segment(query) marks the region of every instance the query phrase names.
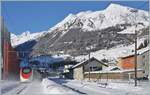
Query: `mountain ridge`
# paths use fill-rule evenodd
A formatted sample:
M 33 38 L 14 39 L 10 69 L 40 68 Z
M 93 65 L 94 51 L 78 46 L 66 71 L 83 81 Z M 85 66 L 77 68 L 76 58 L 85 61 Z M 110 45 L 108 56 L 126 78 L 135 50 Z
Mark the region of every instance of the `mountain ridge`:
M 133 33 L 134 29 L 134 16 L 136 16 L 136 19 L 139 33 L 149 25 L 148 20 L 149 22 L 148 12 L 142 10 L 138 10 L 137 14 L 132 14 L 131 10 L 135 9 L 134 8 L 126 7 L 121 5 L 115 4 L 110 4 L 106 9 L 99 11 L 90 11 L 80 12 L 76 14 L 70 14 L 60 22 L 53 27 L 46 31 L 44 35 L 37 37 L 37 39 L 33 39 L 33 40 L 37 40 L 37 42 L 32 48 L 31 56 L 32 55 L 49 54 L 53 53 L 54 54 L 61 53 L 65 53 L 70 54 L 75 56 L 84 54 L 88 54 L 89 50 L 86 49 L 89 47 L 93 48 L 90 51 L 95 51 L 106 48 L 110 48 L 117 45 L 124 44 L 128 45 L 129 44 L 133 44 L 127 39 L 123 39 L 128 37 L 133 38 L 134 37 Z M 126 34 L 128 30 L 130 30 L 129 32 L 131 33 L 127 34 Z

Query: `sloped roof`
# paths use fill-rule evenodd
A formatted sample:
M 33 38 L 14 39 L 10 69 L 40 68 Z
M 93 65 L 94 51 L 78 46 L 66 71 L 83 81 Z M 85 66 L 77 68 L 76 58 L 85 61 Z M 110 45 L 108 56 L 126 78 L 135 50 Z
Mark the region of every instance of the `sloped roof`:
M 98 62 L 103 65 L 108 67 L 108 65 L 101 61 L 100 61 L 94 57 L 91 58 L 86 60 L 85 60 L 73 66 L 72 68 L 75 68 L 85 64 L 89 61 L 93 61 L 94 60 Z
M 144 53 L 149 51 L 150 50 L 149 47 L 147 47 L 137 50 L 137 55 L 140 55 Z M 133 57 L 135 55 L 134 52 L 132 54 L 126 55 L 125 55 L 119 58 L 124 58 Z

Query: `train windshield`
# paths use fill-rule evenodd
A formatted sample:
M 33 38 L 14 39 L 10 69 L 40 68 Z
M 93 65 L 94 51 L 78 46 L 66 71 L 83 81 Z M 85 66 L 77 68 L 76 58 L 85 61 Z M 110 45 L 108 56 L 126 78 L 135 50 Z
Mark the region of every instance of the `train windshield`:
M 31 72 L 31 68 L 24 68 L 23 71 L 23 73 L 30 73 Z

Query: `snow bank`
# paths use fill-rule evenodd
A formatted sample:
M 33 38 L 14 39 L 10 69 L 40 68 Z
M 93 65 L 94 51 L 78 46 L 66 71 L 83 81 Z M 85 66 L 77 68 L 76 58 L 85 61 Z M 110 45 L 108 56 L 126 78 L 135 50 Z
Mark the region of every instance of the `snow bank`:
M 73 91 L 63 87 L 64 86 L 62 86 L 58 84 L 53 81 L 50 80 L 46 78 L 42 80 L 42 84 L 44 88 L 44 93 L 47 94 L 64 94 L 62 95 L 71 94 L 75 94 Z
M 88 91 L 93 91 L 98 93 L 102 93 L 108 95 L 128 95 L 126 94 L 131 95 L 150 95 L 148 94 L 147 94 L 149 90 L 146 90 L 150 88 L 149 87 L 144 85 L 144 84 L 141 83 L 142 85 L 135 87 L 133 83 L 124 82 L 120 80 L 120 82 L 108 82 L 108 85 L 105 86 L 104 84 L 100 84 L 96 82 L 92 81 L 89 82 L 84 80 L 85 81 L 81 80 L 83 81 L 75 80 L 69 80 L 64 84 L 73 88 L 86 89 Z
M 137 86 L 136 88 L 133 84 L 131 84 L 125 83 L 127 84 L 123 83 L 109 83 L 107 87 L 105 88 L 108 88 L 120 90 L 133 91 L 139 91 L 144 89 L 142 88 Z

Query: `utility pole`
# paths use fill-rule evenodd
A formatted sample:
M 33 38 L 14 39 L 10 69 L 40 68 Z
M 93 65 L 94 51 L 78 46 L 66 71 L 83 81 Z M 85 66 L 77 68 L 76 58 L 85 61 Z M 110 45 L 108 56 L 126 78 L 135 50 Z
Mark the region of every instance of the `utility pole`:
M 137 31 L 135 29 L 135 86 L 137 86 Z M 136 25 L 136 27 L 137 27 L 137 26 Z
M 133 12 L 135 16 L 134 26 L 135 24 L 135 39 L 134 37 L 135 41 L 134 40 L 135 44 L 135 56 L 134 54 L 135 60 L 135 67 L 134 65 L 135 69 L 134 67 L 135 71 L 135 86 L 137 86 L 137 34 L 136 27 L 137 29 L 136 18 L 136 13 L 139 11 L 136 9 L 131 10 L 132 14 Z
M 88 65 L 90 62 L 90 52 L 91 48 L 89 48 L 89 54 L 88 58 L 89 56 L 89 60 L 88 63 L 89 61 Z M 91 70 L 89 65 L 89 82 L 90 80 L 90 70 Z

